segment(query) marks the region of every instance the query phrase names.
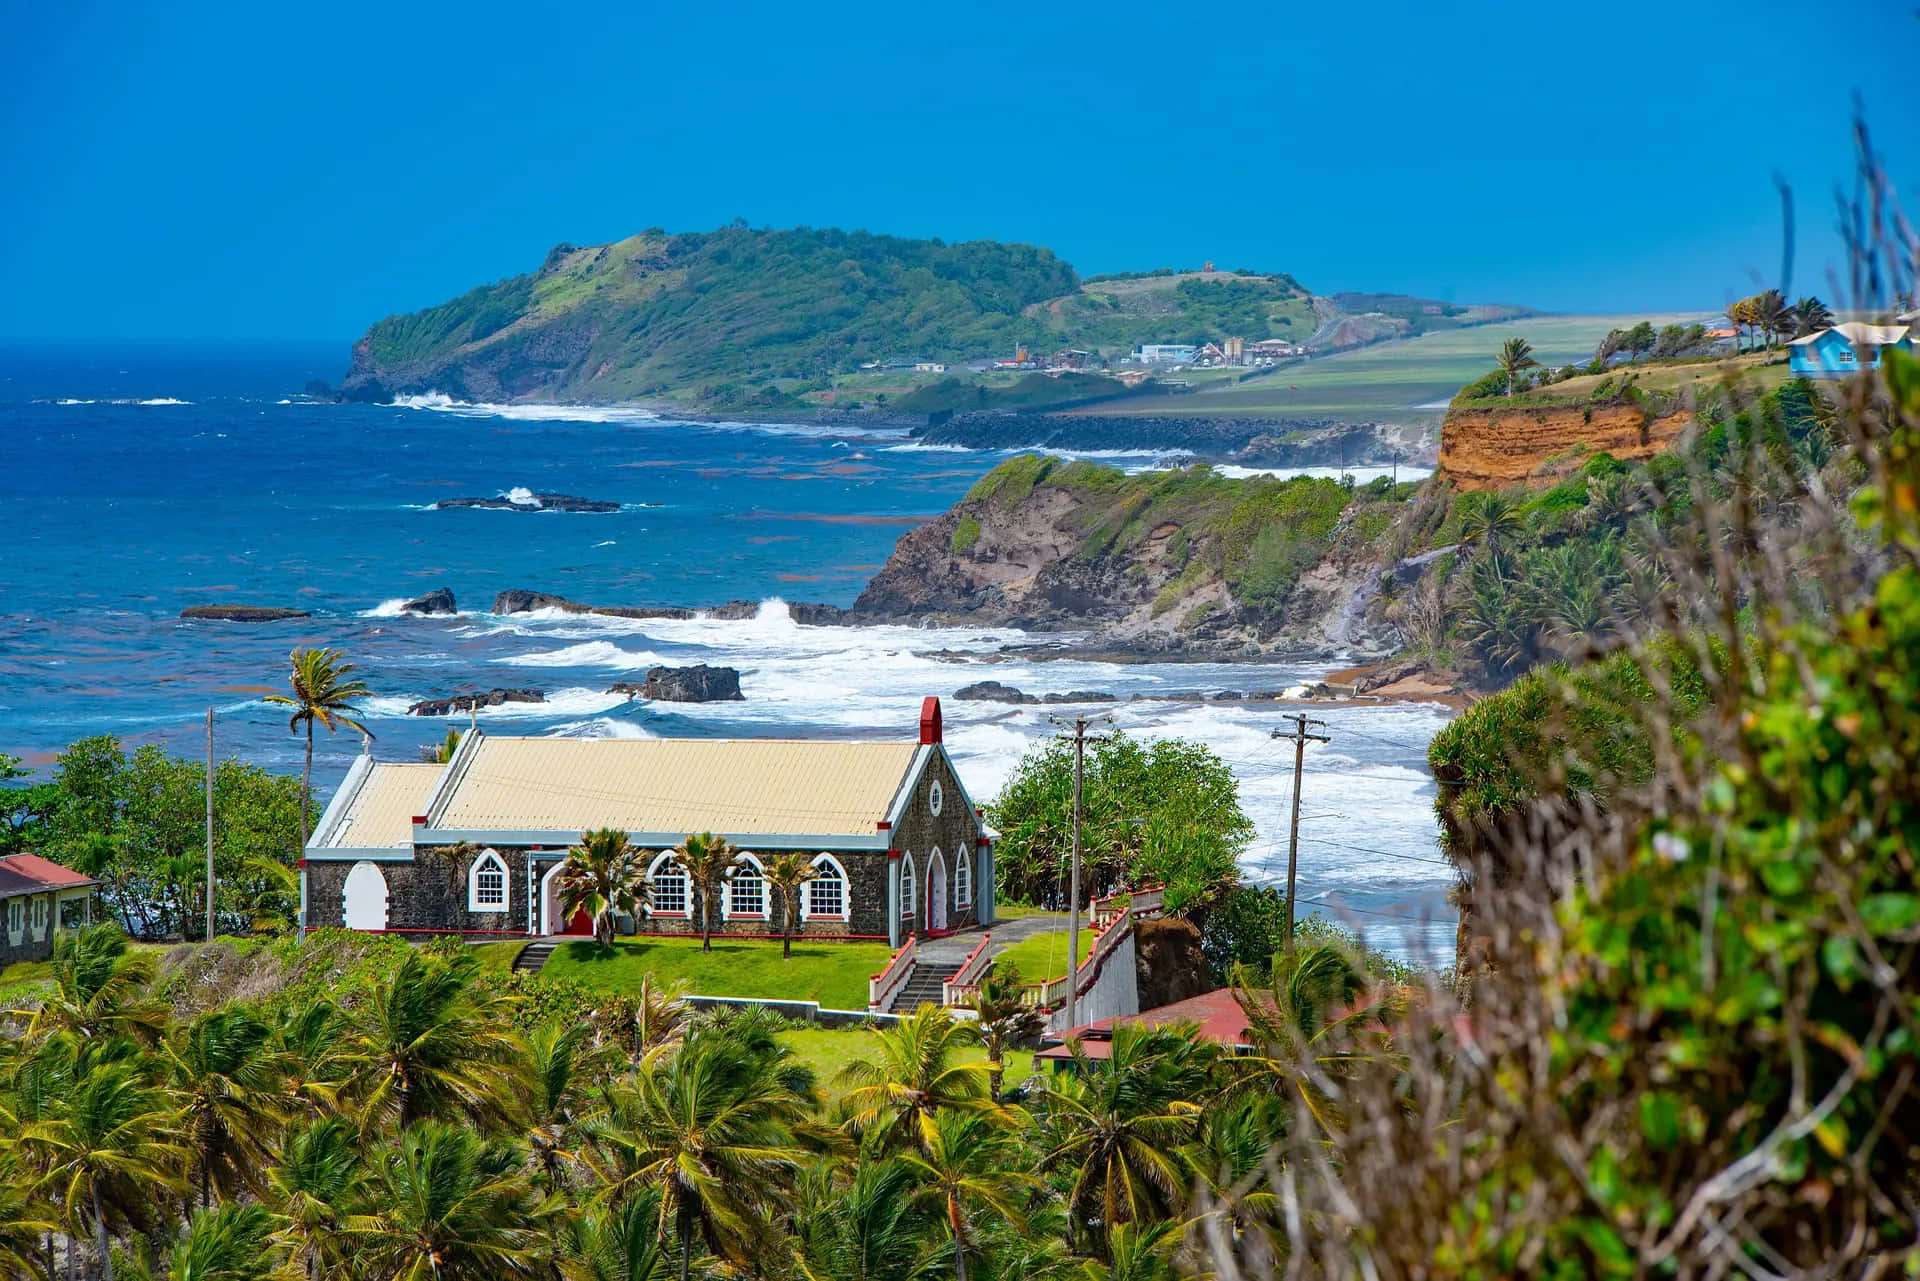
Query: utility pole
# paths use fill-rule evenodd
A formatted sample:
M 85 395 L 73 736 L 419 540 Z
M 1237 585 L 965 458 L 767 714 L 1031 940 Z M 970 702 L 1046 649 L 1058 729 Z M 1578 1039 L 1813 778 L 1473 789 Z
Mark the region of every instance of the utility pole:
M 1055 736 L 1064 741 L 1073 741 L 1075 748 L 1073 802 L 1073 826 L 1069 897 L 1069 962 L 1065 1008 L 1065 1027 L 1077 1027 L 1077 1014 L 1079 947 L 1079 905 L 1081 889 L 1082 840 L 1082 811 L 1085 744 L 1090 741 L 1086 730 L 1095 723 L 1113 724 L 1110 716 L 1089 717 L 1081 715 L 1070 718 L 1053 717 L 1053 722 L 1071 731 Z M 1094 736 L 1091 741 L 1104 741 L 1104 736 Z
M 213 738 L 214 708 L 208 707 L 206 715 L 206 769 L 205 792 L 206 850 L 206 941 L 210 942 L 214 939 L 215 921 L 214 892 L 214 742 Z M 183 922 L 183 938 L 186 932 Z
M 1325 729 L 1326 723 L 1320 720 L 1309 720 L 1303 712 L 1287 717 L 1295 723 L 1291 731 L 1273 729 L 1272 738 L 1292 741 L 1296 748 L 1288 859 L 1284 945 L 1287 950 L 1292 950 L 1294 935 L 1298 835 L 1305 744 L 1309 741 L 1330 742 L 1330 735 L 1309 732 L 1309 725 Z

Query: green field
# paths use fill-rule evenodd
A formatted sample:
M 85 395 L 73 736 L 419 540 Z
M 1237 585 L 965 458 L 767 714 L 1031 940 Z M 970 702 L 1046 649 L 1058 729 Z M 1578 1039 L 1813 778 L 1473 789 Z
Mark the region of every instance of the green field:
M 682 984 L 688 993 L 707 996 L 752 996 L 816 1002 L 829 1009 L 862 1010 L 867 1008 L 869 976 L 884 968 L 891 954 L 885 943 L 794 944 L 792 959 L 783 959 L 778 942 L 715 939 L 711 953 L 702 953 L 699 938 L 617 938 L 612 952 L 602 951 L 590 939 L 564 942 L 547 961 L 541 975 L 579 980 L 614 992 L 637 993 L 643 976 L 650 972 L 661 989 Z
M 994 954 L 995 968 L 1016 967 L 1024 981 L 1034 983 L 1065 975 L 1067 971 L 1068 945 L 1068 932 L 1063 929 L 1032 936 Z M 1097 936 L 1093 930 L 1083 928 L 1081 932 L 1080 957 L 1083 963 L 1091 951 Z
M 1590 359 L 1595 345 L 1610 329 L 1628 327 L 1645 318 L 1656 325 L 1702 320 L 1702 313 L 1663 315 L 1543 316 L 1439 332 L 1324 356 L 1235 384 L 1206 379 L 1207 370 L 1174 375 L 1199 384 L 1189 395 L 1147 398 L 1091 407 L 1081 412 L 1092 414 L 1203 415 L 1416 421 L 1437 419 L 1458 389 L 1493 368 L 1494 354 L 1507 338 L 1519 336 L 1531 343 L 1541 362 L 1557 365 Z
M 836 1078 L 849 1062 L 874 1054 L 872 1028 L 833 1029 L 793 1027 L 779 1033 L 781 1042 L 794 1051 L 796 1057 L 814 1071 L 820 1088 L 830 1097 L 839 1097 L 845 1091 Z M 1032 1074 L 1034 1054 L 1031 1050 L 1009 1051 L 1004 1060 L 1004 1087 L 1017 1083 Z M 985 1049 L 974 1047 L 959 1052 L 955 1058 L 961 1062 L 985 1062 Z

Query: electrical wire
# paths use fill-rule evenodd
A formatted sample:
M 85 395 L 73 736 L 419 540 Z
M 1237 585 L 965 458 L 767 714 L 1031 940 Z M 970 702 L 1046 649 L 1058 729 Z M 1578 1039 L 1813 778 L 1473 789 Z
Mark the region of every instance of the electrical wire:
M 1427 858 L 1352 845 L 1330 840 L 1302 835 L 1300 839 L 1304 842 L 1309 842 L 1357 852 L 1407 861 L 1451 868 L 1453 866 L 1448 860 Z

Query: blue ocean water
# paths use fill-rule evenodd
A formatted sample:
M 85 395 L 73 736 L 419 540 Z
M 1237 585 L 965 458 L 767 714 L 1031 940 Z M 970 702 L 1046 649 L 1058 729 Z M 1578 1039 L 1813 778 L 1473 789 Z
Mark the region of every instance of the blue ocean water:
M 1233 765 L 1260 835 L 1247 860 L 1252 876 L 1283 876 L 1292 759 L 1268 738 L 1282 707 L 1131 700 L 1169 690 L 1278 690 L 1315 674 L 1311 668 L 1006 661 L 997 649 L 1022 635 L 984 629 L 798 627 L 786 614 L 786 599 L 849 604 L 904 530 L 951 505 L 1001 455 L 921 447 L 897 435 L 774 424 L 694 425 L 631 409 L 461 405 L 436 397 L 396 406 L 315 405 L 300 395 L 309 379 L 339 377 L 345 344 L 244 346 L 0 347 L 0 748 L 42 768 L 73 738 L 104 732 L 197 754 L 207 707 L 215 708 L 218 751 L 295 770 L 301 746 L 261 694 L 284 686 L 287 652 L 296 645 L 344 646 L 376 693 L 365 708 L 378 756 L 410 760 L 450 723 L 406 715 L 415 700 L 501 685 L 541 688 L 548 701 L 484 710 L 479 719 L 492 732 L 635 736 L 911 733 L 920 698 L 990 677 L 1036 693 L 1095 688 L 1118 695 L 1115 717 L 1128 732 L 1204 738 Z M 1394 950 L 1441 961 L 1452 954 L 1451 874 L 1438 856 L 1423 749 L 1446 714 L 1429 707 L 1328 708 L 1334 741 L 1309 757 L 1301 893 Z M 1053 730 L 1040 709 L 947 701 L 948 741 L 979 801 L 989 799 L 1030 744 Z M 525 587 L 595 604 L 711 606 L 739 598 L 765 602 L 754 619 L 663 621 L 489 613 L 496 592 Z M 746 702 L 702 705 L 632 704 L 607 688 L 656 664 L 708 661 L 740 668 Z M 519 489 L 619 501 L 611 515 L 433 509 L 437 500 Z M 306 608 L 312 618 L 264 625 L 182 621 L 185 606 L 229 602 Z M 315 785 L 328 792 L 361 746 L 357 735 L 321 736 Z M 398 616 L 398 601 L 445 585 L 463 611 L 453 619 Z

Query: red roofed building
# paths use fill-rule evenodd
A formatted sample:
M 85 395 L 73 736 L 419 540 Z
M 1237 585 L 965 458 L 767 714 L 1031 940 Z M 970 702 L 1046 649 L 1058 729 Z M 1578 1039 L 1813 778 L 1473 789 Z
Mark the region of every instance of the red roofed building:
M 1113 1030 L 1116 1022 L 1160 1026 L 1189 1023 L 1197 1028 L 1198 1035 L 1221 1045 L 1228 1053 L 1246 1053 L 1256 1048 L 1249 1034 L 1250 1021 L 1231 988 L 1225 988 L 1137 1014 L 1096 1021 L 1057 1034 L 1063 1042 L 1078 1040 L 1084 1056 L 1097 1062 L 1111 1057 Z M 1066 1043 L 1043 1049 L 1036 1055 L 1036 1066 L 1043 1064 L 1059 1067 L 1071 1064 L 1074 1056 Z
M 0 967 L 20 961 L 43 960 L 52 955 L 54 938 L 60 933 L 90 925 L 93 879 L 32 853 L 0 856 L 0 915 L 4 915 L 4 934 L 0 934 Z

